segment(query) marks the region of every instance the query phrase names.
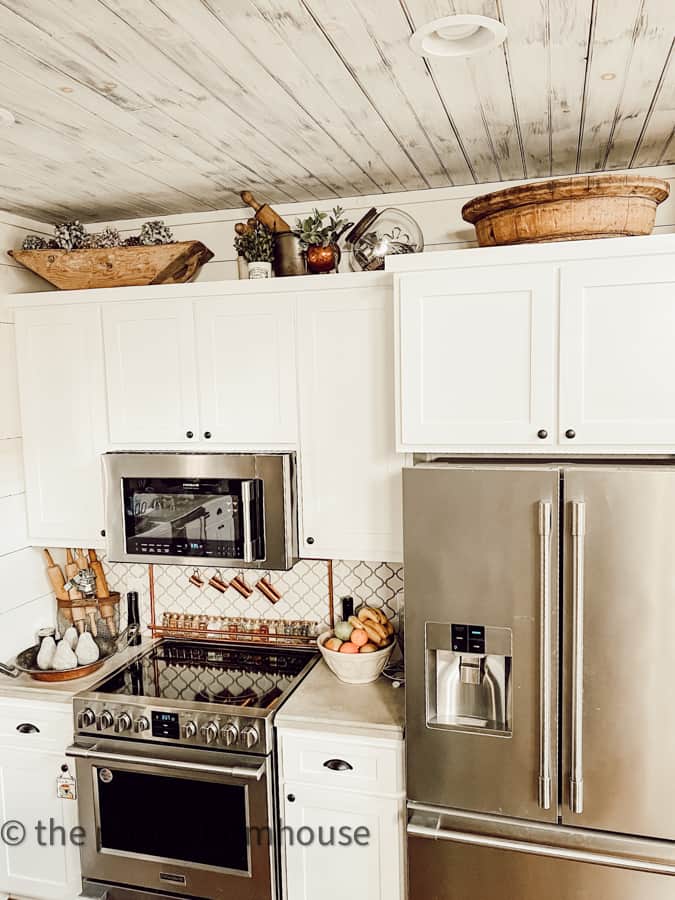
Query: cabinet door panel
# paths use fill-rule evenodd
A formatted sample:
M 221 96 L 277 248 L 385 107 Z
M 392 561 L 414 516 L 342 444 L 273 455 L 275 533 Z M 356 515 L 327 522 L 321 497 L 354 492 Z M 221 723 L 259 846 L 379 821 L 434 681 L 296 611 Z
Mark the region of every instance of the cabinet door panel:
M 552 266 L 518 266 L 409 275 L 400 277 L 400 388 L 401 446 L 416 450 L 453 449 L 465 447 L 545 446 L 555 439 L 554 397 L 555 365 L 556 268 Z M 542 429 L 549 433 L 543 439 L 537 435 Z
M 103 313 L 110 433 L 111 443 L 119 445 L 177 443 L 191 443 L 186 434 L 192 431 L 196 442 L 198 433 L 194 339 L 192 304 L 188 299 L 121 302 L 106 306 Z
M 310 557 L 397 561 L 402 559 L 401 508 L 401 469 L 405 458 L 395 451 L 392 301 L 388 287 L 353 291 L 339 291 L 299 298 L 298 310 L 302 504 L 301 555 Z
M 675 444 L 675 353 L 672 348 L 675 331 L 675 269 L 671 258 L 652 257 L 565 265 L 561 275 L 560 444 L 656 446 Z M 571 439 L 565 436 L 570 428 L 577 434 Z
M 262 294 L 194 301 L 199 375 L 199 389 L 202 429 L 211 433 L 210 443 L 245 445 L 274 445 L 294 443 L 297 438 L 297 423 L 294 325 L 295 297 L 287 294 L 271 295 Z
M 103 523 L 103 484 L 100 455 L 105 449 L 107 438 L 103 360 L 100 314 L 98 307 L 77 305 L 17 310 L 16 321 L 28 526 L 30 541 L 47 544 L 53 539 L 60 545 L 65 539 L 73 546 L 100 546 Z
M 284 828 L 282 840 L 285 863 L 286 900 L 344 900 L 346 895 L 352 900 L 400 900 L 404 895 L 404 877 L 401 851 L 405 826 L 404 802 L 398 799 L 384 799 L 331 789 L 321 789 L 300 784 L 286 783 L 284 789 Z M 353 842 L 348 846 L 340 845 L 339 840 L 346 840 L 346 832 L 353 837 L 357 828 L 362 845 Z M 323 846 L 319 838 L 326 842 L 335 838 L 335 846 Z
M 30 897 L 42 900 L 71 900 L 81 892 L 79 849 L 70 839 L 71 830 L 77 826 L 77 800 L 62 800 L 57 797 L 56 784 L 66 759 L 58 754 L 43 754 L 31 752 L 5 751 L 0 756 L 0 799 L 3 821 L 16 820 L 26 828 L 26 839 L 19 845 L 0 844 L 0 889 L 15 897 Z M 53 837 L 50 841 L 50 822 L 54 823 Z M 40 832 L 36 829 L 39 823 L 44 827 Z M 65 835 L 65 847 L 61 842 Z M 25 715 L 30 721 L 30 712 Z

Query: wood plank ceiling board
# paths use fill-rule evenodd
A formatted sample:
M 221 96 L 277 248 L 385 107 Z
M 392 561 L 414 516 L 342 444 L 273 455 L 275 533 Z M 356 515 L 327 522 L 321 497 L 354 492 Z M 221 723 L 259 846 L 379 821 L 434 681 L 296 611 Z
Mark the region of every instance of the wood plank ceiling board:
M 463 150 L 475 179 L 480 183 L 525 177 L 517 124 L 509 82 L 509 75 L 504 48 L 498 47 L 476 58 L 428 57 L 426 63 L 445 107 L 459 135 Z M 452 14 L 477 14 L 499 19 L 496 0 L 457 0 L 449 4 L 444 0 L 399 0 L 406 11 L 413 30 L 430 21 Z
M 419 174 L 422 183 L 407 183 L 406 188 L 446 186 L 451 183 L 472 180 L 466 161 L 461 153 L 442 104 L 424 64 L 409 48 L 410 27 L 397 0 L 380 0 L 379 4 L 361 3 L 357 0 L 346 0 L 338 6 L 331 0 L 302 0 L 305 6 L 317 22 L 357 82 L 380 110 Z
M 132 0 L 115 0 L 114 9 L 139 39 L 152 45 L 168 65 L 180 68 L 198 83 L 205 96 L 199 106 L 207 105 L 215 113 L 220 106 L 221 121 L 226 108 L 238 117 L 240 130 L 242 122 L 248 125 L 255 142 L 261 132 L 269 137 L 268 151 L 276 167 L 296 170 L 296 176 L 308 185 L 317 197 L 335 196 L 348 184 L 350 192 L 368 187 L 372 192 L 373 184 L 330 136 L 317 129 L 301 108 L 259 64 L 255 56 L 231 34 L 217 15 L 204 5 L 193 0 L 172 0 L 166 7 Z M 241 0 L 234 0 L 232 7 L 247 5 Z M 351 177 L 361 185 L 360 189 L 350 181 Z M 303 166 L 297 163 L 298 159 L 306 160 Z M 195 45 L 199 46 L 200 52 L 195 55 Z M 110 0 L 100 0 L 105 7 Z
M 250 7 L 284 43 L 287 50 L 282 49 L 277 40 L 257 44 L 265 47 L 265 56 L 274 68 L 277 78 L 296 94 L 303 104 L 313 102 L 319 97 L 330 106 L 340 110 L 345 121 L 345 131 L 338 136 L 354 157 L 366 163 L 369 174 L 382 192 L 401 191 L 412 180 L 419 180 L 419 175 L 380 111 L 361 88 L 337 54 L 332 49 L 330 42 L 300 0 L 251 0 Z M 254 34 L 255 23 L 249 14 L 244 23 L 250 37 Z M 234 16 L 230 26 L 240 34 L 244 26 Z
M 609 168 L 621 168 L 629 165 L 654 104 L 658 101 L 658 96 L 664 88 L 668 89 L 668 81 L 675 28 L 675 4 L 668 8 L 656 0 L 644 0 L 632 36 L 633 41 L 626 59 L 624 71 L 615 73 L 623 81 L 620 99 L 615 111 L 603 165 Z M 646 105 L 645 98 L 649 98 L 653 101 Z M 670 89 L 673 78 L 671 74 Z
M 98 221 L 240 208 L 239 192 L 246 187 L 274 204 L 332 202 L 338 197 L 360 197 L 418 189 L 675 162 L 674 0 L 407 0 L 114 0 L 0 0 L 0 104 L 13 112 L 17 123 L 0 130 L 0 205 L 47 222 L 73 216 Z M 475 58 L 420 58 L 408 47 L 412 31 L 426 22 L 453 13 L 475 13 L 501 19 L 509 29 L 505 44 Z

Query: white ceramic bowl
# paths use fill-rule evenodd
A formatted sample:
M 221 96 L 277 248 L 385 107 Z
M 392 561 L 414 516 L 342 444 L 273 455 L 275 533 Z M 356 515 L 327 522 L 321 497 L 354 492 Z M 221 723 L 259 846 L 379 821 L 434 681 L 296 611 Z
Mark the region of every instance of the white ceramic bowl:
M 319 636 L 318 645 L 321 653 L 327 665 L 340 681 L 350 684 L 368 684 L 377 680 L 388 663 L 396 644 L 396 639 L 388 647 L 369 653 L 348 654 L 326 649 L 323 645 L 330 637 L 334 636 L 332 631 L 326 631 Z

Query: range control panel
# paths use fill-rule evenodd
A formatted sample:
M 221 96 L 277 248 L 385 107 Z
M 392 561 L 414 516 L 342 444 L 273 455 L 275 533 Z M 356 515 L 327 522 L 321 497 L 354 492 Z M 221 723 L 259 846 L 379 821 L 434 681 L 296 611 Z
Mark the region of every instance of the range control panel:
M 451 624 L 452 649 L 454 652 L 463 653 L 485 654 L 485 626 L 481 625 Z

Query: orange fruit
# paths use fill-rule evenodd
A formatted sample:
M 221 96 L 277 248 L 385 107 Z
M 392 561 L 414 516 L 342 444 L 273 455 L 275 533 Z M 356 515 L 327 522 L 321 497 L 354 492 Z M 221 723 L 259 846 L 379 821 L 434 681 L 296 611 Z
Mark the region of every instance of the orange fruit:
M 350 641 L 358 647 L 361 647 L 368 643 L 369 637 L 364 629 L 357 629 L 355 628 L 352 632 L 350 639 Z
M 340 648 L 339 652 L 344 653 L 348 653 L 353 654 L 359 652 L 359 649 L 357 645 L 351 642 L 344 642 Z

